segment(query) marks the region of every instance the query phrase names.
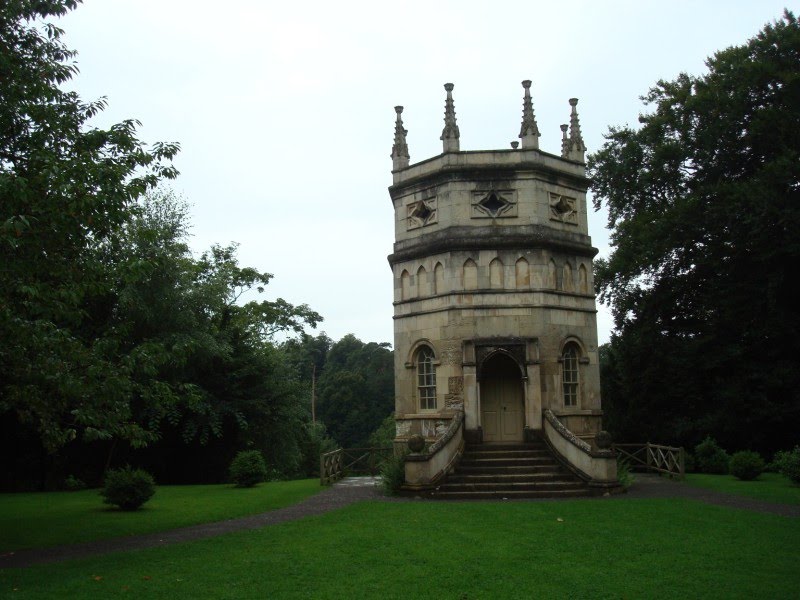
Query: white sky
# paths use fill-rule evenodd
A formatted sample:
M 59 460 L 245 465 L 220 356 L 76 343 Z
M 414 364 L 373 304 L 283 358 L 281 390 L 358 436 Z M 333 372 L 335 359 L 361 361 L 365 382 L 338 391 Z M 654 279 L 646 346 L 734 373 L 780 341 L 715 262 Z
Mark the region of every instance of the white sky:
M 140 119 L 142 141 L 179 141 L 183 149 L 175 162 L 182 175 L 171 185 L 192 205 L 193 249 L 199 253 L 214 243 L 239 242 L 240 264 L 275 274 L 266 295 L 309 305 L 326 318 L 319 328 L 336 340 L 350 332 L 365 341 L 393 341 L 391 272 L 386 259 L 393 244 L 393 216 L 389 193 L 395 105 L 402 104 L 412 163 L 440 154 L 445 82 L 452 82 L 462 150 L 508 148 L 521 126 L 522 79 L 533 80 L 532 95 L 544 151 L 560 153 L 560 124 L 568 122 L 570 97 L 578 97 L 582 132 L 590 152 L 599 148 L 609 125 L 635 124 L 642 107 L 639 99 L 659 78 L 673 79 L 681 72 L 703 74 L 705 58 L 725 47 L 742 44 L 791 5 L 788 0 L 664 1 L 404 1 L 274 2 L 270 0 L 89 0 L 57 24 L 66 30 L 66 46 L 78 50 L 80 74 L 72 84 L 86 101 L 107 95 L 109 107 L 97 124 L 102 127 L 126 118 Z M 602 255 L 609 252 L 605 213 L 589 214 L 590 236 Z M 612 323 L 606 308 L 599 306 L 599 342 L 608 341 Z

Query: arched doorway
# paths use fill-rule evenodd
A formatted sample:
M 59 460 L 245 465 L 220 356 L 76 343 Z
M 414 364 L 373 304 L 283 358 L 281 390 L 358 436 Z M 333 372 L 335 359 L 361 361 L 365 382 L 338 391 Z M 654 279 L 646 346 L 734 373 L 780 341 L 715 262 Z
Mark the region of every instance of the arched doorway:
M 484 442 L 522 442 L 524 421 L 523 385 L 519 367 L 514 360 L 505 354 L 498 353 L 488 359 L 482 367 L 480 385 L 481 419 Z

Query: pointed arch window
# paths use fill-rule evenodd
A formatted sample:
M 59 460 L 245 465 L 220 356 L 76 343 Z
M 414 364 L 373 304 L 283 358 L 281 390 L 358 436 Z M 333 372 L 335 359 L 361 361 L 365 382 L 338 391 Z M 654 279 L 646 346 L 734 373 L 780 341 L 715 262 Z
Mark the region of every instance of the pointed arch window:
M 577 407 L 579 394 L 579 350 L 576 344 L 571 342 L 565 345 L 562 355 L 562 387 L 564 407 Z
M 434 362 L 435 358 L 432 350 L 428 346 L 424 346 L 418 350 L 416 359 L 417 375 L 417 387 L 420 410 L 436 410 L 436 368 Z

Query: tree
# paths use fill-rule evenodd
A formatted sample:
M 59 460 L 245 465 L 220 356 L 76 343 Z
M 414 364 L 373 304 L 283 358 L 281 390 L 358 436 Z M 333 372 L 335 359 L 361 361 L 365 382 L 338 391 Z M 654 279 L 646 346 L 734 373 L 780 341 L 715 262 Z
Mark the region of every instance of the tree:
M 97 256 L 128 220 L 133 202 L 159 181 L 178 174 L 170 161 L 178 150 L 178 144 L 156 144 L 149 147 L 136 138 L 136 121 L 128 120 L 103 130 L 90 126 L 90 120 L 105 107 L 105 99 L 87 103 L 59 87 L 76 74 L 75 53 L 61 42 L 62 30 L 44 19 L 63 15 L 77 6 L 76 0 L 17 0 L 3 3 L 0 13 L 0 260 L 0 375 L 0 413 L 12 410 L 37 433 L 47 447 L 54 450 L 79 434 L 88 438 L 112 434 L 141 444 L 152 438 L 138 424 L 130 422 L 130 382 L 109 359 L 110 350 L 103 340 L 85 339 L 80 332 L 91 320 L 87 312 L 89 298 L 103 295 L 109 281 L 105 265 Z
M 334 344 L 328 353 L 324 369 L 319 381 L 318 416 L 325 424 L 330 435 L 343 447 L 367 446 L 370 435 L 394 409 L 394 376 L 392 352 L 386 343 L 364 343 L 350 333 Z
M 639 117 L 640 128 L 611 128 L 603 148 L 588 158 L 596 209 L 603 203 L 608 207 L 612 252 L 608 259 L 597 261 L 596 279 L 601 301 L 612 304 L 616 329 L 605 366 L 613 365 L 613 396 L 603 398 L 606 409 L 627 434 L 638 425 L 639 436 L 695 443 L 710 432 L 727 448 L 749 446 L 769 450 L 789 446 L 795 435 L 794 424 L 800 421 L 800 372 L 793 365 L 800 346 L 800 313 L 793 293 L 794 275 L 800 262 L 800 49 L 800 25 L 788 10 L 781 20 L 767 26 L 745 45 L 720 51 L 707 61 L 708 73 L 700 78 L 682 74 L 674 82 L 661 81 L 642 99 L 655 110 Z

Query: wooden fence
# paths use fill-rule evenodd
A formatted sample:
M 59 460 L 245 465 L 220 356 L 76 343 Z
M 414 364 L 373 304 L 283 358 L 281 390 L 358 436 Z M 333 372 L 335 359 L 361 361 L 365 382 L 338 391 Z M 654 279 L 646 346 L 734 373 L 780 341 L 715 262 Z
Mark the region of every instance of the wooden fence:
M 366 475 L 374 476 L 378 474 L 383 463 L 390 456 L 393 451 L 391 447 L 382 448 L 373 447 L 369 448 L 359 448 L 339 449 L 320 455 L 320 485 L 328 485 L 345 476 Z
M 618 460 L 627 463 L 632 470 L 654 471 L 683 479 L 685 474 L 685 455 L 684 448 L 672 447 L 648 443 L 644 444 L 614 444 L 613 447 L 618 455 Z

